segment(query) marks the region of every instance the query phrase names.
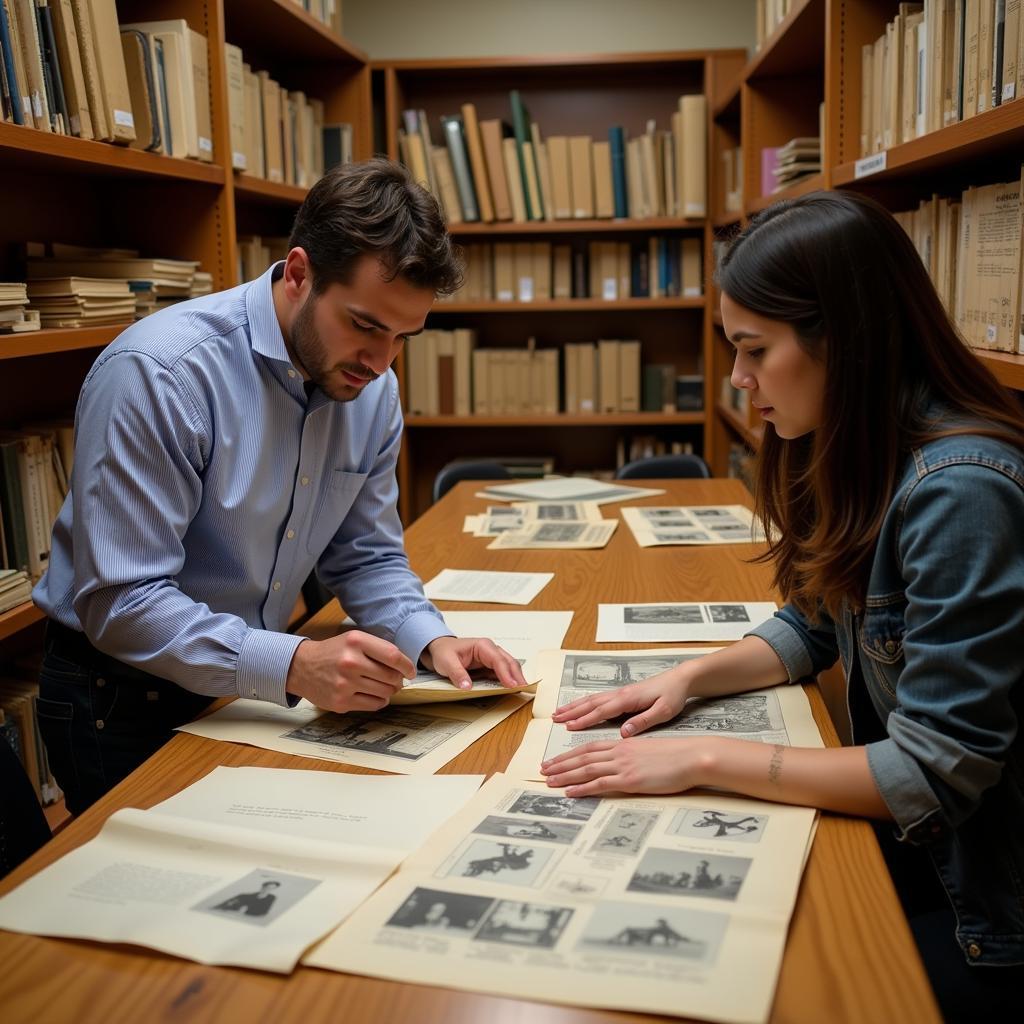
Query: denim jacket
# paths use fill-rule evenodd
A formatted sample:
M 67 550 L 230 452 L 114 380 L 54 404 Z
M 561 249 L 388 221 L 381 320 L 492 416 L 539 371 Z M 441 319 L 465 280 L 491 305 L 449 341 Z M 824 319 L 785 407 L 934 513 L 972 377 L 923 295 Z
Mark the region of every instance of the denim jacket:
M 926 849 L 958 917 L 957 940 L 969 964 L 1010 965 L 1024 962 L 1024 452 L 987 438 L 971 435 L 938 439 L 912 451 L 884 519 L 872 565 L 864 610 L 812 625 L 790 605 L 751 632 L 771 644 L 794 681 L 823 670 L 841 658 L 848 682 L 862 677 L 872 707 L 883 724 L 886 738 L 866 745 L 869 768 L 896 825 L 897 839 Z

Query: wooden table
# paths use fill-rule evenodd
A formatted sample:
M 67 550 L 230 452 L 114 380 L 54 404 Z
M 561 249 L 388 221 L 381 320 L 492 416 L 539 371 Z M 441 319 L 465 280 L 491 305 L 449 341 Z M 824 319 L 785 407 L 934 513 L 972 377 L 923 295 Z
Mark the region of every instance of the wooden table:
M 234 1021 L 453 1024 L 594 1024 L 598 1022 L 656 1020 L 645 1015 L 591 1011 L 384 981 L 300 967 L 288 977 L 233 968 L 207 967 L 140 948 L 0 933 L 0 1018 L 7 1022 L 87 1022 Z M 806 868 L 789 935 L 771 1019 L 777 1022 L 936 1022 L 941 1020 L 870 826 L 860 821 L 824 814 Z M 481 511 L 485 503 L 473 497 L 478 485 L 460 484 L 407 531 L 407 546 L 413 568 L 426 580 L 445 567 L 556 572 L 555 577 L 530 607 L 541 610 L 572 609 L 575 613 L 565 644 L 570 648 L 595 648 L 597 602 L 718 599 L 751 600 L 770 598 L 770 569 L 750 563 L 751 545 L 640 549 L 623 523 L 605 550 L 487 552 L 487 540 L 461 534 L 464 513 Z M 253 765 L 339 771 L 361 769 L 180 734 L 0 885 L 2 893 L 95 835 L 111 812 L 126 806 L 148 808 L 205 775 L 216 765 Z M 529 717 L 526 708 L 507 719 L 442 770 L 453 773 L 491 773 L 503 768 L 519 743 Z M 735 480 L 659 481 L 668 493 L 645 504 L 749 504 L 749 493 Z M 303 632 L 316 639 L 334 634 L 342 616 L 335 602 L 312 619 Z M 816 687 L 810 689 L 814 715 L 828 744 L 838 742 Z M 605 517 L 616 516 L 621 505 L 604 506 Z M 446 603 L 445 607 L 484 607 Z

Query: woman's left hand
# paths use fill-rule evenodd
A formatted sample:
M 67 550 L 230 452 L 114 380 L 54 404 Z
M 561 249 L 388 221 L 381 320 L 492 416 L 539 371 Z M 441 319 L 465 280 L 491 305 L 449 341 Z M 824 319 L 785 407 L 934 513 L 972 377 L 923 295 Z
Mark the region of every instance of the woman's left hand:
M 663 794 L 680 792 L 706 783 L 713 756 L 714 736 L 680 740 L 633 738 L 616 741 L 596 741 L 564 753 L 542 764 L 541 771 L 550 787 L 567 787 L 566 795 L 572 797 L 586 796 L 611 792 Z

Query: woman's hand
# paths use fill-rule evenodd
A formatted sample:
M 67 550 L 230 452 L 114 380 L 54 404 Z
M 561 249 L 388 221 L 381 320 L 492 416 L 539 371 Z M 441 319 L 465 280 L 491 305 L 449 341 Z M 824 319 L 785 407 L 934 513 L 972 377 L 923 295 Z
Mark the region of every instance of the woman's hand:
M 689 688 L 688 677 L 677 667 L 642 681 L 628 685 L 614 691 L 578 699 L 556 710 L 552 717 L 554 722 L 564 724 L 568 730 L 581 730 L 625 714 L 633 714 L 621 727 L 621 736 L 629 737 L 673 718 L 681 712 L 687 700 Z
M 568 787 L 565 794 L 571 798 L 612 792 L 661 794 L 681 792 L 708 783 L 714 760 L 717 737 L 695 737 L 677 740 L 646 738 L 615 741 L 597 741 L 564 753 L 542 764 L 541 769 L 550 787 Z

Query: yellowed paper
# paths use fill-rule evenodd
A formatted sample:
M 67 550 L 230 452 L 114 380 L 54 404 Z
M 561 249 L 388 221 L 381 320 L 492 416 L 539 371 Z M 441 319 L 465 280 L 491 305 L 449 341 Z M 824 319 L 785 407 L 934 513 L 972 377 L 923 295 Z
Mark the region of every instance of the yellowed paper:
M 597 521 L 528 521 L 521 531 L 503 532 L 488 544 L 488 549 L 506 550 L 517 549 L 585 549 L 604 548 L 619 524 L 617 519 L 603 520 Z
M 755 523 L 751 511 L 742 505 L 720 506 L 652 506 L 630 507 L 622 510 L 623 518 L 632 531 L 639 546 L 644 547 L 662 545 L 706 545 L 747 543 L 764 541 L 764 536 L 759 524 Z

